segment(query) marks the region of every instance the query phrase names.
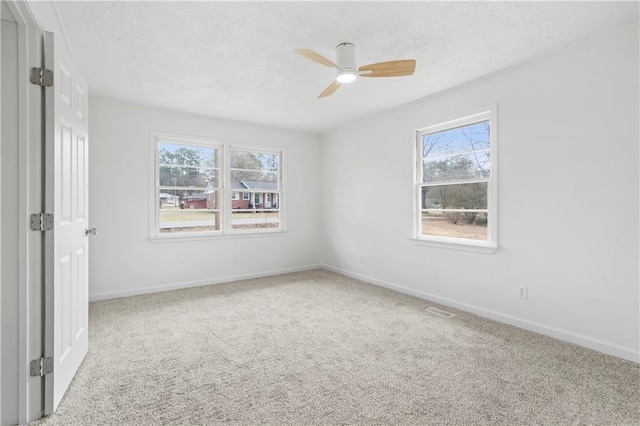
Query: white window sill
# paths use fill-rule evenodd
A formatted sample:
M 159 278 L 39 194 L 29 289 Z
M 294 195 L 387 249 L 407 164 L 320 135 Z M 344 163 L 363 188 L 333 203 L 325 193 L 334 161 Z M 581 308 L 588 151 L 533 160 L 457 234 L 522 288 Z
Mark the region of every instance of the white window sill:
M 219 239 L 238 238 L 252 238 L 271 237 L 284 236 L 287 232 L 284 230 L 276 230 L 274 231 L 264 231 L 242 232 L 222 234 L 223 233 L 210 233 L 194 235 L 186 234 L 177 234 L 164 236 L 154 236 L 149 238 L 150 243 L 173 243 L 197 241 L 210 241 Z
M 410 237 L 416 245 L 454 250 L 465 251 L 486 254 L 492 254 L 498 249 L 497 245 L 490 244 L 485 242 L 450 238 L 445 239 L 429 238 L 422 238 Z

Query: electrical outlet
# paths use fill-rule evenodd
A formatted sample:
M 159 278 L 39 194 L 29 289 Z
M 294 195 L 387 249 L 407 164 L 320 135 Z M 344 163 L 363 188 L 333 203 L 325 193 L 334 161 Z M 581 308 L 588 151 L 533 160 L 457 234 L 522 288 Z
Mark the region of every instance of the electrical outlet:
M 520 286 L 522 287 L 518 287 L 518 298 L 526 300 L 528 297 L 528 290 L 526 286 Z
M 237 265 L 238 263 L 239 265 L 239 256 L 235 256 L 233 260 L 233 263 Z
M 360 264 L 364 264 L 364 256 L 360 256 L 359 258 L 359 262 Z

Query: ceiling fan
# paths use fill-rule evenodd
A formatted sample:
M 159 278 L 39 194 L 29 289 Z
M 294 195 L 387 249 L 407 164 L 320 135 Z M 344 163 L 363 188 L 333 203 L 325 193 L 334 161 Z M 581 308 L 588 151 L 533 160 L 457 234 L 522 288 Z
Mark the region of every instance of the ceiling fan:
M 317 97 L 322 98 L 331 95 L 339 88 L 341 84 L 353 82 L 359 77 L 394 77 L 411 75 L 415 72 L 416 61 L 413 59 L 389 61 L 365 65 L 358 68 L 356 67 L 355 52 L 355 46 L 351 43 L 342 43 L 336 46 L 337 56 L 337 64 L 312 50 L 308 49 L 300 49 L 296 50 L 297 53 L 311 60 L 326 66 L 337 69 L 336 79 Z

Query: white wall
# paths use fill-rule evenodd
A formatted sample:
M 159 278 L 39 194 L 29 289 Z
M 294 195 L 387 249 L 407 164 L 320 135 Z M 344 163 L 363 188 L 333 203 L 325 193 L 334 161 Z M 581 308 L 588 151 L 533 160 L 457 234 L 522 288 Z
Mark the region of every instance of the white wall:
M 90 240 L 90 299 L 94 300 L 192 285 L 219 282 L 258 275 L 316 267 L 320 263 L 318 182 L 319 178 L 319 137 L 315 134 L 286 130 L 193 115 L 138 105 L 97 97 L 89 97 L 90 169 L 90 224 L 100 232 Z M 150 141 L 150 131 L 196 136 L 257 146 L 285 148 L 284 184 L 287 222 L 285 234 L 265 236 L 213 238 L 201 241 L 152 243 L 149 238 L 151 171 L 153 164 Z M 240 257 L 238 265 L 232 262 L 235 256 Z
M 595 40 L 591 40 L 509 71 L 466 85 L 420 102 L 344 126 L 322 137 L 323 262 L 329 267 L 378 284 L 388 286 L 626 358 L 639 361 L 639 333 L 638 112 L 638 27 Z M 413 131 L 433 121 L 497 102 L 498 106 L 499 188 L 499 250 L 491 255 L 419 246 L 409 239 L 412 233 Z M 530 300 L 517 299 L 517 286 L 528 286 Z

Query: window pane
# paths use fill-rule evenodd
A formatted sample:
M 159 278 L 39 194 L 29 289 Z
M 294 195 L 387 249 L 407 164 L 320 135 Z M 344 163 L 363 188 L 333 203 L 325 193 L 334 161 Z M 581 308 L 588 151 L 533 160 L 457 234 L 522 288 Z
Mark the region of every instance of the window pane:
M 422 236 L 435 236 L 487 241 L 487 213 L 465 212 L 448 212 L 430 211 L 428 212 L 422 212 Z
M 490 145 L 490 140 L 489 135 L 490 131 L 489 126 L 489 120 L 477 123 L 438 132 L 423 135 L 422 140 L 422 157 L 444 156 L 455 153 L 484 149 L 488 149 Z
M 194 146 L 165 142 L 159 142 L 158 147 L 159 182 L 161 186 L 210 187 L 218 187 L 219 182 L 219 156 L 218 149 L 213 147 L 204 147 Z
M 231 155 L 231 168 L 230 172 L 231 178 L 231 186 L 240 184 L 250 190 L 278 190 L 280 160 L 280 156 L 275 154 L 266 154 L 253 152 L 232 150 Z
M 231 150 L 231 160 L 230 164 L 232 169 L 258 170 L 279 171 L 279 155 L 273 154 L 267 154 L 244 151 Z
M 236 230 L 241 229 L 255 229 L 278 228 L 280 227 L 280 213 L 278 209 L 274 208 L 272 209 L 254 210 L 248 211 L 236 210 L 232 211 L 232 229 Z
M 423 182 L 452 182 L 472 179 L 489 178 L 491 164 L 490 151 L 484 151 L 457 155 L 446 157 L 439 157 L 432 159 L 425 159 L 423 166 Z
M 219 208 L 219 192 L 203 193 L 196 193 L 190 194 L 186 191 L 166 190 L 162 190 L 159 195 L 159 227 L 161 233 L 194 232 L 221 230 L 220 212 L 215 212 L 210 210 Z
M 252 213 L 258 210 L 275 209 L 279 209 L 280 193 L 267 193 L 262 192 L 250 194 L 246 192 L 247 198 L 232 200 L 232 210 L 239 210 L 244 213 L 250 212 Z
M 209 145 L 176 141 L 158 140 L 157 149 L 157 176 L 158 182 L 157 203 L 158 232 L 162 234 L 173 233 L 192 233 L 218 231 L 224 232 L 271 228 L 281 229 L 280 205 L 281 153 L 270 154 L 257 151 L 230 148 L 228 161 L 222 161 L 223 145 Z M 229 163 L 229 170 L 223 169 Z M 226 214 L 231 214 L 231 218 L 226 218 Z M 223 206 L 223 192 L 225 197 Z
M 206 147 L 194 146 L 165 142 L 158 143 L 158 156 L 159 164 L 164 165 L 174 165 L 191 166 L 201 168 L 219 168 L 219 157 L 218 148 L 212 147 Z
M 210 169 L 200 169 L 192 167 L 178 166 L 173 166 L 161 165 L 159 168 L 159 180 L 160 186 L 173 186 L 207 188 L 217 188 L 219 180 L 218 175 L 218 170 Z
M 422 187 L 421 204 L 421 209 L 487 209 L 487 182 L 480 183 L 459 184 L 428 186 Z
M 245 170 L 231 169 L 231 180 L 232 184 L 242 182 L 251 189 L 278 189 L 278 172 L 264 171 Z

